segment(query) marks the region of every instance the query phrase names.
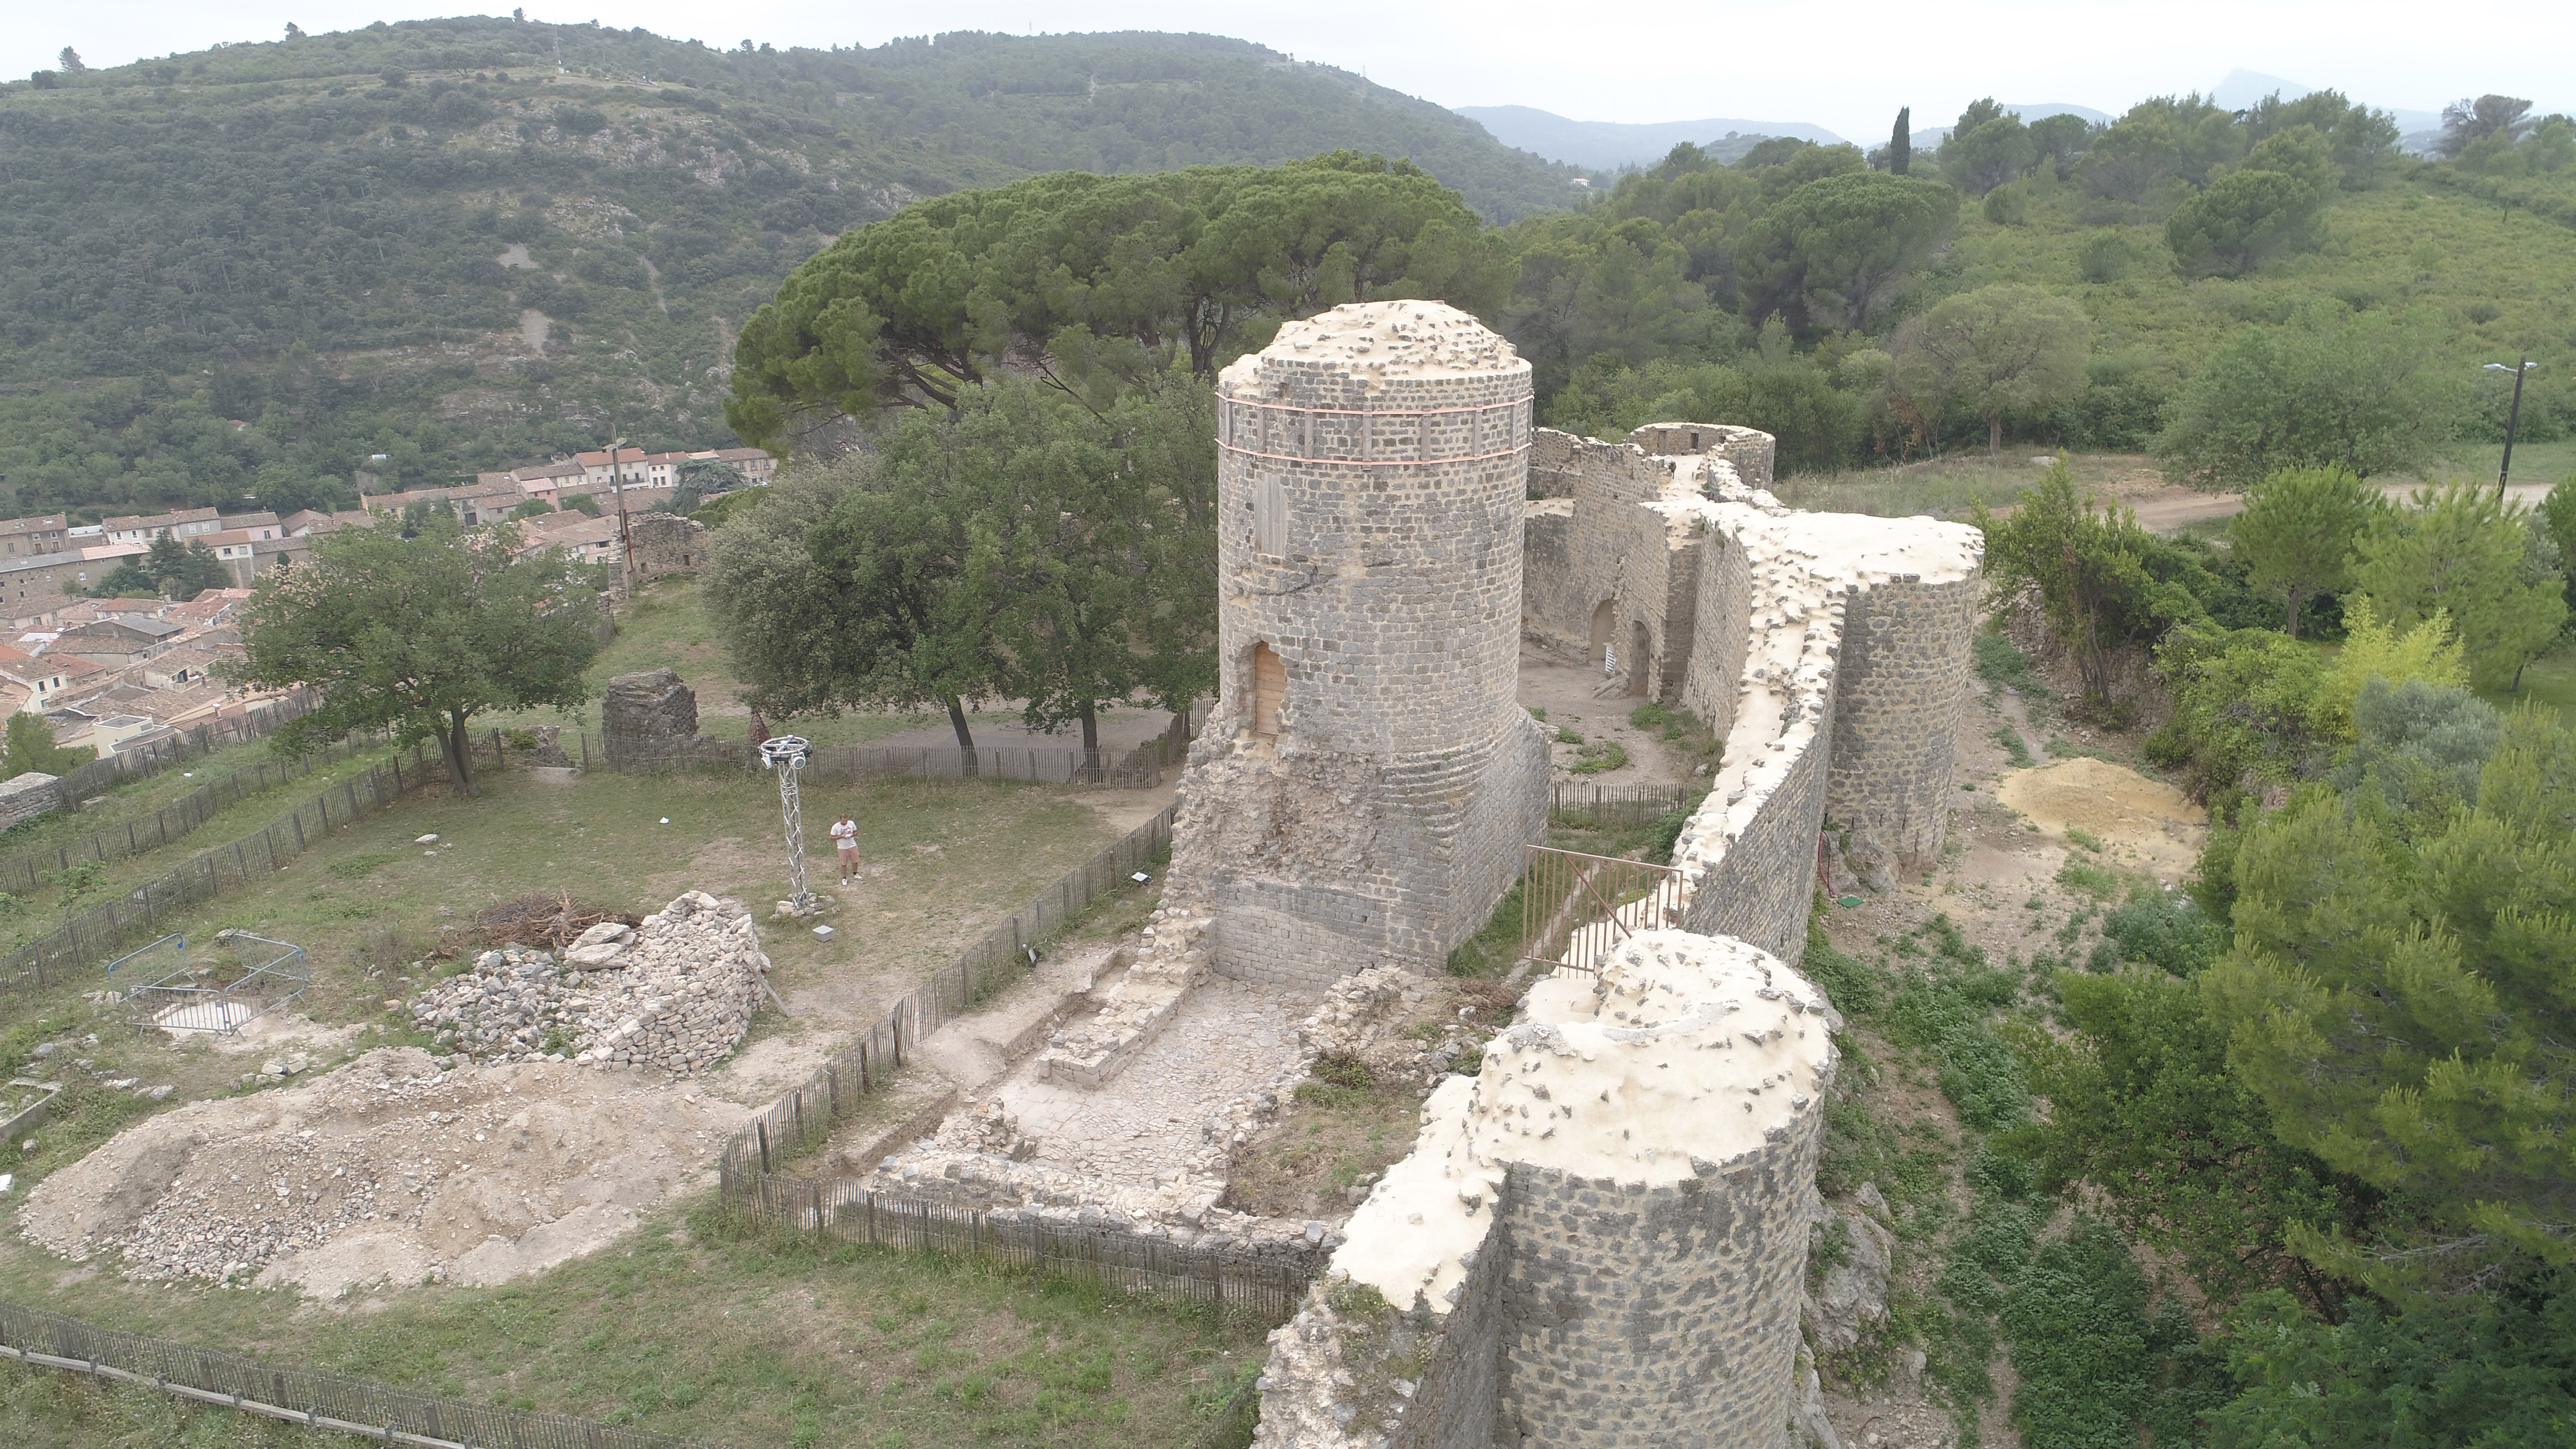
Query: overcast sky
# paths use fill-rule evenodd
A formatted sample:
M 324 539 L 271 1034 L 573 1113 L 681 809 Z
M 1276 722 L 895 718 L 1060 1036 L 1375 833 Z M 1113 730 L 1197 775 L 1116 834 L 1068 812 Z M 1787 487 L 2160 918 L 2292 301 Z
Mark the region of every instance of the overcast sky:
M 2457 97 L 2495 91 L 2537 99 L 2540 110 L 2576 110 L 2576 6 L 2545 1 L 2107 0 L 1845 0 L 1845 4 L 1632 0 L 1610 5 L 1526 4 L 1508 0 L 1237 0 L 1233 3 L 949 0 L 929 7 L 800 0 L 735 0 L 720 6 L 671 0 L 575 0 L 529 6 L 532 18 L 646 28 L 679 38 L 813 46 L 871 44 L 928 30 L 1207 30 L 1254 40 L 1305 58 L 1366 72 L 1375 81 L 1449 106 L 1525 104 L 1579 119 L 1644 122 L 1720 117 L 1810 121 L 1856 139 L 1876 139 L 1899 104 L 1912 105 L 1918 126 L 1944 124 L 1968 101 L 1989 93 L 2016 103 L 2070 102 L 2117 113 L 2142 96 L 2211 86 L 2238 67 L 2344 91 L 2373 105 L 2430 111 Z M 205 48 L 218 41 L 274 40 L 290 20 L 312 33 L 459 12 L 434 0 L 287 0 L 112 0 L 86 5 L 0 0 L 0 75 L 23 76 L 71 44 L 94 66 Z

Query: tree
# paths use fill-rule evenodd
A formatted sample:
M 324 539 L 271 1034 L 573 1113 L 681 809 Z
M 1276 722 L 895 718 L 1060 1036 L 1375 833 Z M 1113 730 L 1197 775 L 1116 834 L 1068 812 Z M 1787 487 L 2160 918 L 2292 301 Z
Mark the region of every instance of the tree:
M 2376 617 L 2401 631 L 2443 612 L 2462 636 L 2470 683 L 2493 688 L 2517 677 L 2523 663 L 2554 640 L 2567 615 L 2563 579 L 2555 574 L 2532 578 L 2525 571 L 2532 521 L 2529 509 L 2497 500 L 2489 489 L 2456 483 L 2439 490 L 2415 489 L 2411 508 L 2386 512 L 2359 538 L 2352 575 L 2353 589 L 2368 599 Z
M 1164 708 L 1179 713 L 1214 684 L 1215 615 L 1213 394 L 1188 383 L 1149 396 L 1131 395 L 1106 419 L 1051 397 L 1032 384 L 1013 380 L 968 397 L 954 428 L 956 452 L 949 461 L 981 486 L 963 586 L 989 622 L 1008 694 L 1025 699 L 1024 721 L 1039 731 L 1078 721 L 1084 750 L 1098 749 L 1097 708 L 1153 686 Z
M 62 778 L 98 758 L 93 751 L 57 745 L 51 726 L 41 715 L 22 709 L 9 717 L 4 741 L 0 741 L 0 757 L 5 757 L 5 774 L 8 779 L 34 770 Z
M 2383 811 L 2353 807 L 2324 785 L 2307 786 L 2249 830 L 2237 848 L 2233 950 L 2201 978 L 2212 1021 L 2228 1034 L 2230 1068 L 2265 1102 L 2283 1139 L 2380 1188 L 2401 1194 L 2456 1262 L 2520 1253 L 2565 1266 L 2576 1262 L 2576 1092 L 2576 1000 L 2568 992 L 2568 963 L 2576 957 L 2576 843 L 2564 826 L 2576 806 L 2576 738 L 2551 714 L 2525 708 L 2511 717 L 2481 770 L 2475 807 L 2442 817 L 2435 834 L 2413 838 Z M 2381 1254 L 2310 1229 L 2293 1237 L 2304 1254 L 2357 1276 L 2385 1278 L 2408 1262 L 2438 1272 L 2445 1255 Z
M 2464 687 L 2469 678 L 2462 644 L 2446 611 L 2437 610 L 2401 631 L 2379 615 L 2367 593 L 2350 597 L 2343 616 L 2348 636 L 2320 681 L 2312 714 L 2321 735 L 2347 743 L 2356 740 L 2355 699 L 2375 680 L 2397 687 L 2414 681 L 2436 688 Z
M 1912 150 L 1910 135 L 1910 107 L 1902 107 L 1894 120 L 1888 154 L 1888 170 L 1891 175 L 1904 176 L 1909 174 Z
M 2184 203 L 2168 220 L 2165 237 L 2179 268 L 2189 275 L 2241 276 L 2272 256 L 2313 247 L 2327 194 L 2309 181 L 2279 171 L 2243 170 L 2230 173 Z
M 207 589 L 227 587 L 232 582 L 230 573 L 212 551 L 199 542 L 183 545 L 165 531 L 156 537 L 144 555 L 127 557 L 102 577 L 97 586 L 100 597 L 165 597 L 185 603 Z
M 583 672 L 597 652 L 598 602 L 576 566 L 555 550 L 513 560 L 516 532 L 507 525 L 469 537 L 452 518 L 441 518 L 411 538 L 389 528 L 349 529 L 317 539 L 310 563 L 262 577 L 244 611 L 246 656 L 233 677 L 255 688 L 309 687 L 321 696 L 319 706 L 272 737 L 282 752 L 303 752 L 359 729 L 387 728 L 400 745 L 435 738 L 459 792 L 474 795 L 466 730 L 473 714 L 489 709 L 571 708 L 588 698 Z
M 2094 131 L 2093 126 L 2079 115 L 2059 114 L 2030 123 L 2029 132 L 2037 160 L 2050 167 L 2051 173 L 2062 179 L 2088 148 Z
M 2123 1228 L 2180 1263 L 2202 1292 L 2223 1303 L 2249 1290 L 2290 1282 L 2315 1297 L 2332 1291 L 2286 1244 L 2292 1225 L 2353 1221 L 2375 1193 L 2278 1138 L 2268 1106 L 2228 1069 L 2226 1037 L 2212 1026 L 2196 983 L 2149 972 L 2103 975 L 2061 970 L 2054 982 L 2069 1030 L 2063 1034 L 2021 1026 L 2012 1043 L 2031 1067 L 2031 1087 L 2051 1102 L 2047 1122 L 2015 1131 L 2015 1146 L 2038 1161 L 2043 1187 L 2090 1181 Z
M 1862 331 L 1900 295 L 1903 288 L 1957 223 L 1958 199 L 1948 186 L 1926 179 L 1857 171 L 1808 182 L 1789 192 L 1751 225 L 1735 256 L 1747 319 L 1757 323 L 1777 313 L 1798 333 L 1835 325 Z
M 2187 767 L 2193 797 L 2224 805 L 2241 790 L 2313 777 L 2329 759 L 2328 738 L 2315 728 L 2315 705 L 2324 668 L 2317 654 L 2270 630 L 2231 630 L 2202 626 L 2177 628 L 2156 648 L 2156 671 L 2167 683 L 2174 701 L 2173 716 L 2148 739 L 2149 754 L 2157 763 Z
M 2062 460 L 2052 465 L 2037 486 L 2022 495 L 2009 515 L 1998 519 L 1978 503 L 1973 519 L 1986 536 L 1986 573 L 1999 605 L 2027 592 L 2036 595 L 2051 629 L 2076 658 L 2087 703 L 2099 709 L 2111 706 L 2108 650 L 2151 623 L 2193 618 L 2201 610 L 2185 589 L 2156 583 L 2144 566 L 2151 540 L 2130 509 L 2117 505 L 2096 512 L 2091 497 L 2078 491 Z
M 1999 451 L 2005 414 L 2043 412 L 2073 397 L 2086 386 L 2090 323 L 2077 303 L 2025 284 L 1999 283 L 1946 299 L 1900 330 L 1897 347 L 1899 385 L 1919 402 L 1962 407 L 1986 420 L 1990 453 Z
M 80 74 L 88 68 L 75 48 L 67 45 L 60 50 L 58 57 L 58 69 L 65 74 Z
M 586 517 L 596 518 L 601 516 L 602 507 L 592 494 L 585 492 L 561 496 L 560 509 L 583 513 Z
M 1508 282 L 1508 260 L 1466 204 L 1412 163 L 1342 151 L 1277 168 L 1207 167 L 1156 175 L 1107 177 L 1072 170 L 918 203 L 883 221 L 854 229 L 800 267 L 746 325 L 738 342 L 726 419 L 749 442 L 781 449 L 812 426 L 889 407 L 951 409 L 1008 357 L 1099 411 L 1119 392 L 1182 366 L 1201 379 L 1266 338 L 1279 320 L 1312 315 L 1345 301 L 1392 297 L 1441 298 L 1473 311 L 1491 308 Z
M 2247 564 L 2249 589 L 2280 596 L 2285 602 L 2285 632 L 2295 640 L 2302 606 L 2314 596 L 2341 593 L 2347 584 L 2352 553 L 2360 534 L 2387 508 L 2383 495 L 2346 470 L 2331 468 L 2286 469 L 2269 476 L 2248 491 L 2246 506 L 2228 525 L 2231 553 Z
M 2250 143 L 2232 113 L 2195 94 L 2182 97 L 2157 97 L 2141 102 L 2094 137 L 2078 173 L 2100 195 L 2124 203 L 2143 203 L 2171 177 L 2195 188 L 2206 184 L 2214 168 L 2235 163 Z
M 2016 113 L 2006 115 L 1991 97 L 1974 102 L 1964 111 L 1936 154 L 1944 175 L 1961 190 L 1972 196 L 1983 196 L 2030 169 L 2037 155 L 2029 133 Z
M 2303 127 L 2313 128 L 2327 139 L 2341 188 L 2353 191 L 2370 189 L 2381 182 L 2398 162 L 2399 127 L 2391 115 L 2352 103 L 2339 92 L 2329 90 L 2310 93 L 2294 101 L 2284 101 L 2276 92 L 2245 115 L 2246 129 L 2255 146 L 2279 131 Z
M 2537 123 L 2527 117 L 2532 103 L 2526 99 L 2490 94 L 2471 99 L 2464 98 L 2445 107 L 2442 114 L 2442 131 L 2435 147 L 2446 158 L 2457 158 L 2471 145 L 2490 136 L 2502 136 L 2509 145 Z M 64 70 L 77 69 L 75 64 L 65 63 Z M 75 59 L 67 48 L 65 55 L 68 61 Z
M 522 519 L 549 515 L 557 511 L 554 505 L 541 498 L 530 498 L 514 506 L 507 514 L 508 519 L 515 522 Z
M 2457 432 L 2468 402 L 2468 388 L 2440 356 L 2437 326 L 2428 318 L 2372 311 L 2355 315 L 2337 302 L 2304 303 L 2283 328 L 2269 329 L 2249 324 L 2222 343 L 2168 406 L 2155 450 L 2175 480 L 2213 491 L 2243 490 L 2280 468 L 2339 467 L 2363 478 L 2425 466 Z

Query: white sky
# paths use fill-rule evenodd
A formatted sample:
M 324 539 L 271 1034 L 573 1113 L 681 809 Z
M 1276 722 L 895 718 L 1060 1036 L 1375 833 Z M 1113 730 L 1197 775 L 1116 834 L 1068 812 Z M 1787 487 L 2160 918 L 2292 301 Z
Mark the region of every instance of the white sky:
M 2211 87 L 2237 67 L 2340 90 L 2373 105 L 2431 111 L 2458 97 L 2493 91 L 2534 98 L 2540 111 L 2576 109 L 2576 7 L 2544 0 L 2333 0 L 1847 0 L 1839 6 L 1769 0 L 1629 0 L 1603 7 L 1508 0 L 1237 0 L 1233 3 L 946 0 L 932 7 L 797 0 L 734 0 L 723 7 L 669 0 L 564 0 L 528 6 L 534 19 L 632 26 L 715 43 L 868 44 L 932 30 L 1201 30 L 1229 34 L 1353 71 L 1444 105 L 1526 104 L 1579 119 L 1642 122 L 1718 117 L 1810 121 L 1856 139 L 1876 140 L 1899 104 L 1912 105 L 1918 128 L 1947 123 L 1967 101 L 1989 93 L 2017 103 L 2069 102 L 2117 113 L 2145 95 Z M 311 33 L 458 12 L 455 0 L 120 0 L 68 7 L 36 0 L 0 0 L 0 76 L 23 76 L 71 44 L 94 66 L 280 35 L 290 19 Z

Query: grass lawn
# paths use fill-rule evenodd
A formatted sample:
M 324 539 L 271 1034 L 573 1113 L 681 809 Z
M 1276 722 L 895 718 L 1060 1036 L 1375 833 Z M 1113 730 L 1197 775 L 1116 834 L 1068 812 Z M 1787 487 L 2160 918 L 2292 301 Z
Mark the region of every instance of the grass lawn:
M 701 734 L 739 740 L 748 737 L 748 714 L 694 576 L 673 575 L 648 583 L 634 600 L 615 609 L 618 634 L 599 654 L 585 676 L 595 702 L 609 680 L 619 675 L 661 668 L 674 668 L 698 695 Z M 884 714 L 845 713 L 835 717 L 812 716 L 768 721 L 774 734 L 793 732 L 822 745 L 861 745 L 907 730 L 947 724 L 945 714 L 922 712 Z M 499 712 L 476 718 L 475 730 L 578 722 L 596 731 L 596 704 L 569 717 L 551 711 Z M 1017 723 L 1017 711 L 970 710 L 970 723 Z
M 853 1445 L 1187 1443 L 1199 1402 L 1220 1399 L 1259 1348 L 1256 1328 L 938 1261 L 737 1236 L 698 1205 L 671 1209 L 637 1242 L 502 1289 L 410 1288 L 349 1313 L 279 1294 L 130 1285 L 99 1264 L 74 1268 L 11 1236 L 0 1242 L 0 1296 L 123 1327 L 525 1407 L 615 1417 L 724 1443 Z M 774 784 L 766 777 L 587 773 L 570 785 L 542 785 L 516 769 L 487 777 L 475 799 L 427 790 L 328 838 L 280 873 L 173 923 L 193 941 L 228 925 L 305 945 L 315 982 L 298 1006 L 320 1023 L 371 1023 L 359 1046 L 415 1041 L 382 1001 L 416 989 L 407 961 L 485 906 L 530 890 L 568 890 L 583 901 L 647 912 L 690 886 L 765 903 L 785 890 Z M 874 875 L 844 898 L 833 943 L 763 925 L 776 985 L 798 1009 L 794 1024 L 763 1012 L 752 1038 L 858 1025 L 1119 832 L 1076 793 L 1007 782 L 884 781 L 819 790 L 809 803 L 810 853 L 830 885 L 825 823 L 845 809 L 858 821 Z M 174 1046 L 133 1034 L 118 1007 L 90 999 L 107 982 L 86 972 L 44 992 L 9 996 L 0 1019 L 0 1076 L 42 1072 L 67 1084 L 54 1119 L 6 1164 L 24 1191 L 145 1115 L 236 1090 L 246 1060 L 200 1040 Z M 0 1444 L 302 1443 L 300 1431 L 35 1372 L 0 1368 Z M 102 1084 L 121 1076 L 178 1087 L 162 1104 Z M 1135 914 L 1123 897 L 1096 910 L 1102 929 Z M 193 853 L 183 845 L 142 858 L 152 871 Z M 231 838 L 231 820 L 193 843 Z
M 305 947 L 314 982 L 297 1007 L 322 1023 L 380 1023 L 406 1041 L 382 1001 L 418 987 L 406 964 L 482 909 L 529 891 L 568 891 L 585 903 L 647 913 L 690 887 L 764 904 L 786 893 L 776 791 L 767 776 L 587 772 L 571 785 L 540 784 L 514 769 L 486 779 L 476 799 L 418 790 L 387 811 L 333 834 L 284 870 L 168 923 L 192 942 L 230 926 Z M 856 820 L 872 874 L 842 899 L 833 942 L 763 925 L 775 983 L 806 1025 L 858 1027 L 1120 832 L 1074 792 L 1014 783 L 890 780 L 816 790 L 807 805 L 808 851 L 819 889 L 834 886 L 827 823 L 845 809 Z M 178 1086 L 168 1105 L 229 1090 L 245 1065 L 202 1039 L 175 1046 L 135 1035 L 119 1009 L 85 999 L 112 984 L 100 973 L 76 972 L 60 985 L 0 999 L 0 1078 L 34 1070 L 38 1042 L 96 1034 L 81 1050 L 104 1074 Z M 22 1190 L 145 1110 L 136 1098 L 90 1086 L 76 1074 L 38 1152 L 10 1162 Z M 227 827 L 113 867 L 146 876 L 235 833 Z M 762 1015 L 754 1032 L 778 1030 L 775 1014 Z M 435 832 L 435 849 L 412 843 Z
M 2527 703 L 2558 711 L 2563 720 L 2576 724 L 2576 648 L 2562 648 L 2557 652 L 2533 662 L 2523 670 L 2519 693 L 2503 688 L 2479 691 L 2481 697 L 2501 710 L 2510 711 Z
M 1887 517 L 1928 516 L 1956 520 L 1968 519 L 1976 502 L 1999 508 L 2014 501 L 2046 472 L 2033 458 L 2059 456 L 2052 448 L 2019 443 L 1994 456 L 1976 450 L 1902 465 L 1799 474 L 1777 480 L 1772 491 L 1785 503 L 1805 510 L 1848 512 Z M 2098 490 L 2153 474 L 2152 461 L 2134 454 L 2063 454 L 2077 483 Z
M 62 1265 L 13 1240 L 0 1248 L 0 1295 L 122 1328 L 510 1406 L 602 1418 L 725 1445 L 924 1449 L 974 1445 L 1183 1446 L 1261 1358 L 1261 1325 L 953 1260 L 741 1232 L 703 1208 L 658 1216 L 625 1246 L 504 1288 L 415 1288 L 350 1309 L 309 1307 L 273 1292 L 136 1287 Z M 348 1441 L 41 1370 L 0 1365 L 0 1443 L 64 1446 L 338 1444 Z

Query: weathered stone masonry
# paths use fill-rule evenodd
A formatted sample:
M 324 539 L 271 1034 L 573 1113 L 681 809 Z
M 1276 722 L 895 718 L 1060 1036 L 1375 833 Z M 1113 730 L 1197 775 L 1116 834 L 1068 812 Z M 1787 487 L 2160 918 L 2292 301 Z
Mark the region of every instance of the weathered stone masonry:
M 1630 691 L 1678 700 L 1716 728 L 1726 742 L 1712 791 L 1677 841 L 1686 931 L 1641 930 L 1595 984 L 1570 970 L 1541 982 L 1474 1078 L 1454 1078 L 1426 1103 L 1422 1136 L 1354 1217 L 1329 1282 L 1273 1341 L 1259 1445 L 1306 1446 L 1780 1446 L 1794 1410 L 1800 1291 L 1830 1049 L 1790 1070 L 1768 1057 L 1691 1058 L 1676 1022 L 1729 1017 L 1751 997 L 1819 1014 L 1808 1030 L 1830 1030 L 1821 997 L 1784 964 L 1800 953 L 1822 827 L 1830 817 L 1850 841 L 1916 871 L 1937 860 L 1952 785 L 1950 740 L 1964 693 L 1982 542 L 1974 530 L 1935 522 L 1796 513 L 1744 479 L 1738 467 L 1769 472 L 1769 439 L 1744 431 L 1657 425 L 1622 445 L 1539 432 L 1526 547 L 1525 636 L 1567 651 L 1617 646 Z M 1573 1161 L 1560 1132 L 1579 1131 L 1585 1108 L 1605 1115 L 1627 1162 Z M 1528 1082 L 1553 1057 L 1576 1076 L 1607 1071 L 1625 1084 L 1590 1093 Z M 1696 1067 L 1683 1111 L 1663 1110 L 1652 1084 Z M 1702 1037 L 1699 1052 L 1779 1038 L 1756 1029 Z M 1756 1108 L 1759 1142 L 1725 1135 Z M 1372 1312 L 1352 1287 L 1377 1288 L 1389 1306 Z
M 1228 368 L 1219 382 L 1220 698 L 1183 782 L 1174 867 L 1213 913 L 1213 969 L 1239 979 L 1317 987 L 1376 963 L 1433 973 L 1508 887 L 1545 823 L 1547 741 L 1515 700 L 1530 399 L 1528 366 L 1474 319 L 1436 302 L 1354 304 L 1285 328 L 1271 347 Z

